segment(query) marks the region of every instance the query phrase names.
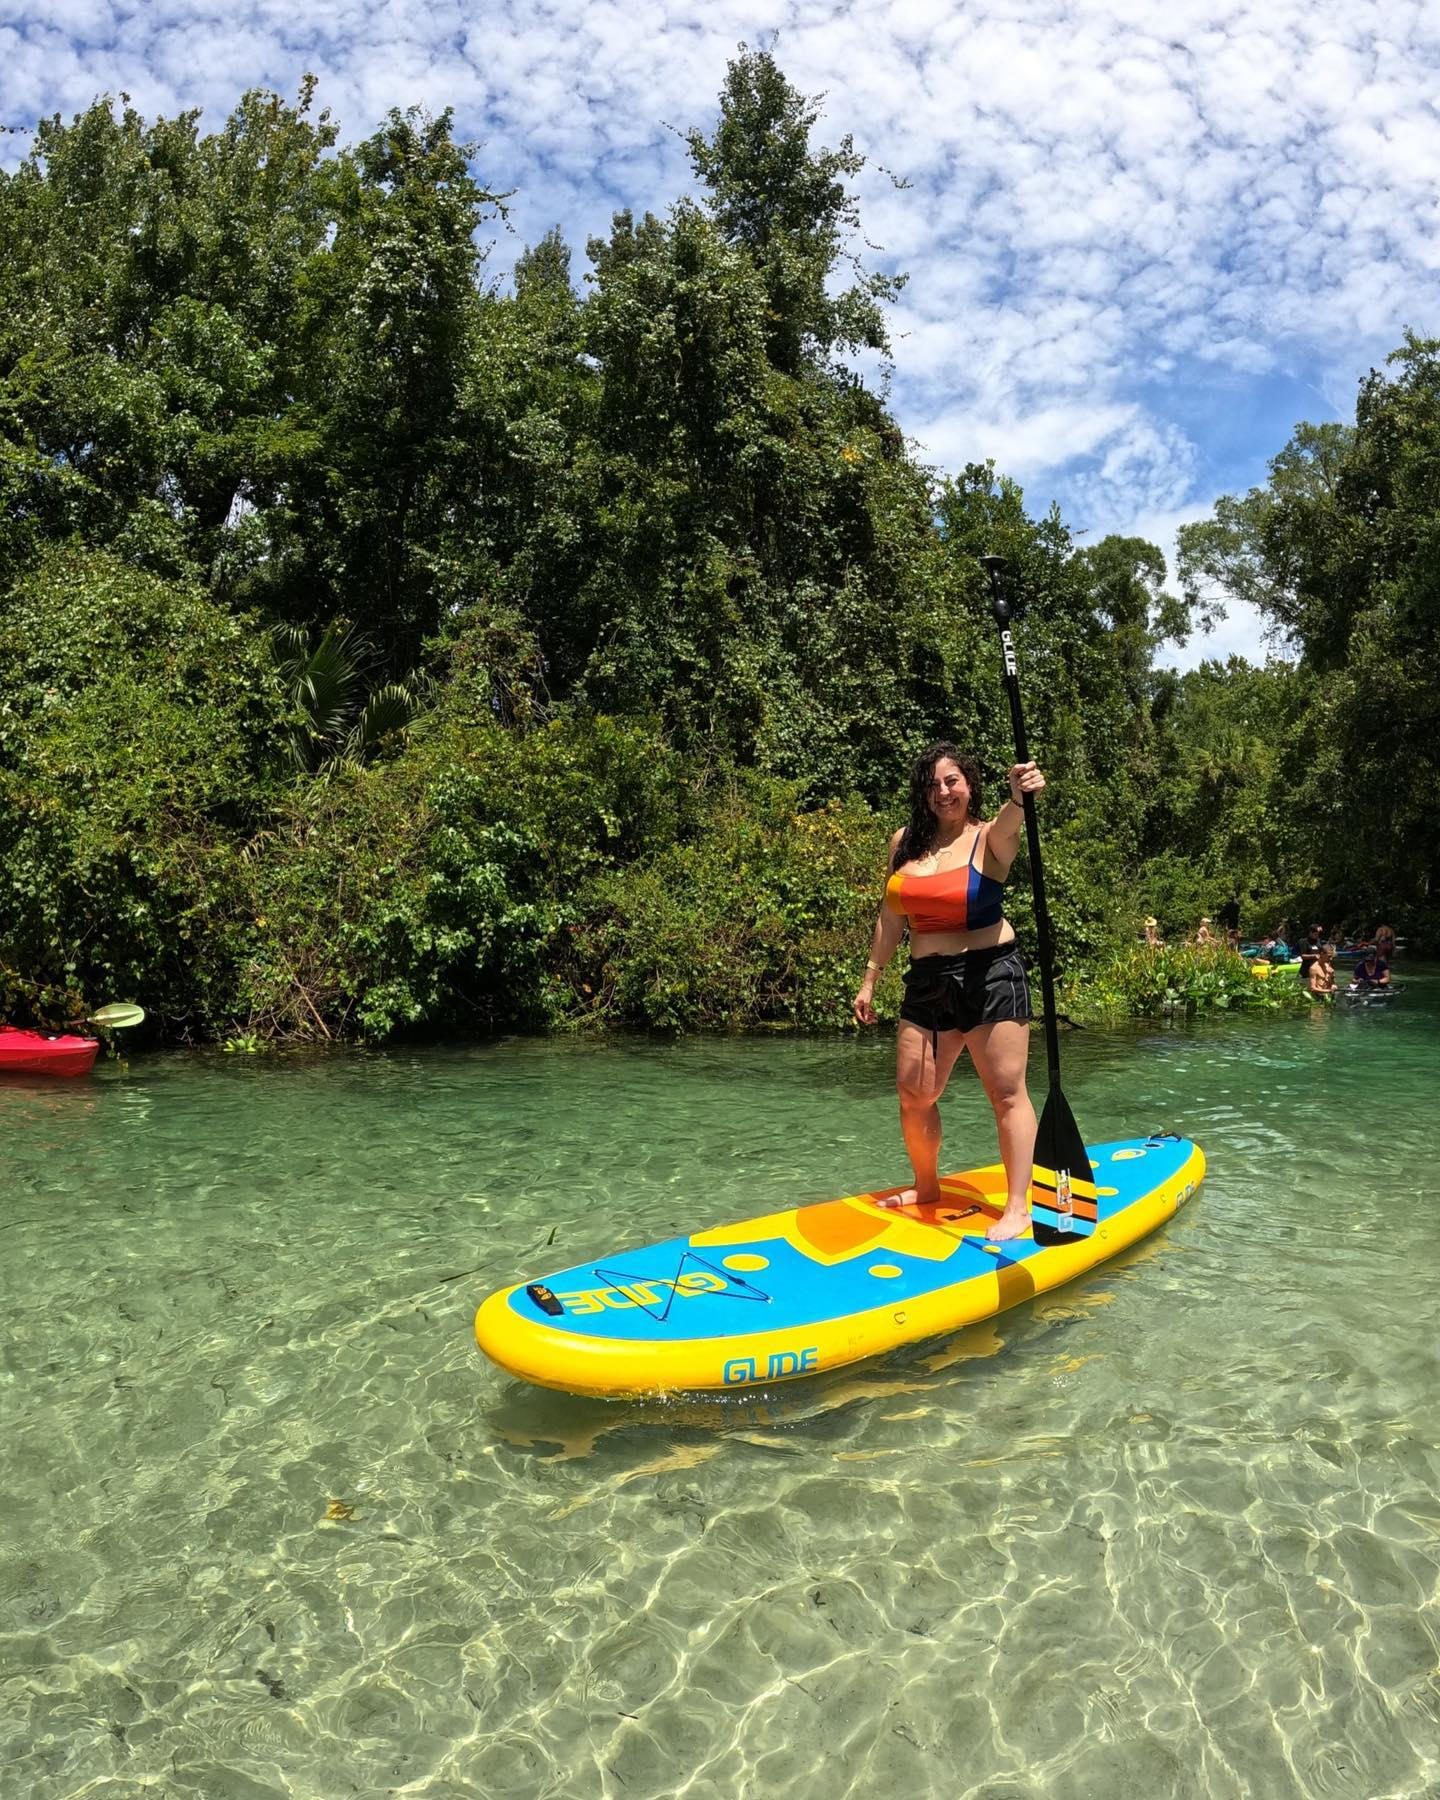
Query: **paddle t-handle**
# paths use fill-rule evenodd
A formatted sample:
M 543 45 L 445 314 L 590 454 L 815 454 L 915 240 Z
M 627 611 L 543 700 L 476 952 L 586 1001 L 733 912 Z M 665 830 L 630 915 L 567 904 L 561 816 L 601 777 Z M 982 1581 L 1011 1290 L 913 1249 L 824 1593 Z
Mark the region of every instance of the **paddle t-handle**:
M 1000 589 L 1000 577 L 1009 565 L 1004 557 L 992 555 L 979 558 L 981 565 L 986 569 L 990 584 L 990 601 L 992 613 L 1001 628 L 1007 626 L 1012 615 L 1011 608 Z

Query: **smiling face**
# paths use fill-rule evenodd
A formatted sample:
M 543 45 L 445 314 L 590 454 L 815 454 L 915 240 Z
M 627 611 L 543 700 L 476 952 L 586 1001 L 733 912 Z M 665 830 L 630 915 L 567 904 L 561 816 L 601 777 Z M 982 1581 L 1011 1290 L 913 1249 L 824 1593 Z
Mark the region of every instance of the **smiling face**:
M 910 818 L 904 841 L 907 857 L 923 856 L 939 841 L 952 844 L 969 822 L 981 819 L 983 803 L 982 772 L 977 761 L 953 742 L 940 740 L 919 753 L 911 767 L 909 786 Z
M 927 792 L 927 804 L 940 825 L 963 823 L 970 815 L 971 790 L 968 781 L 956 762 L 948 757 L 941 757 L 935 764 Z

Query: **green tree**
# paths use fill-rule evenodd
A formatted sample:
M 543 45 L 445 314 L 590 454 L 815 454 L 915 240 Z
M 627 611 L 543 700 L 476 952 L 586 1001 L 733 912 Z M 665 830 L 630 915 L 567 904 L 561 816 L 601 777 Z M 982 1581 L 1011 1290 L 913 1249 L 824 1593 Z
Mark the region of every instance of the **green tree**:
M 1354 426 L 1301 426 L 1272 467 L 1267 487 L 1218 504 L 1213 520 L 1182 530 L 1182 579 L 1193 590 L 1214 582 L 1222 593 L 1253 601 L 1295 644 L 1309 681 L 1304 768 L 1296 774 L 1289 800 L 1313 836 L 1320 903 L 1328 918 L 1343 912 L 1355 924 L 1383 912 L 1434 930 L 1433 872 L 1440 853 L 1440 832 L 1433 805 L 1440 725 L 1440 582 L 1435 569 L 1440 539 L 1440 342 L 1410 334 L 1383 372 L 1373 371 L 1361 385 Z
M 1332 422 L 1316 426 L 1301 423 L 1284 449 L 1271 462 L 1268 483 L 1242 497 L 1221 497 L 1212 518 L 1179 528 L 1180 580 L 1188 601 L 1211 617 L 1228 596 L 1258 607 L 1282 636 L 1298 638 L 1313 666 L 1331 668 L 1343 664 L 1351 626 L 1367 587 L 1369 564 L 1357 518 L 1341 491 L 1356 435 L 1351 427 Z
M 1158 740 L 1156 776 L 1145 819 L 1140 898 L 1170 936 L 1193 931 L 1201 913 L 1212 913 L 1234 891 L 1242 896 L 1245 926 L 1257 929 L 1317 903 L 1319 842 L 1295 804 L 1314 745 L 1309 708 L 1314 684 L 1290 664 L 1274 661 L 1260 667 L 1234 656 L 1224 664 L 1211 660 L 1180 677 Z
M 515 262 L 514 283 L 517 296 L 523 298 L 535 294 L 563 295 L 571 292 L 571 253 L 559 226 L 550 229 L 536 245 L 527 247 Z
M 71 532 L 169 577 L 207 580 L 221 597 L 306 627 L 346 613 L 379 645 L 390 673 L 407 671 L 455 598 L 445 544 L 493 462 L 485 412 L 468 413 L 480 310 L 478 230 L 504 203 L 470 175 L 470 148 L 452 140 L 449 117 L 394 112 L 373 137 L 331 156 L 337 129 L 324 112 L 312 123 L 313 79 L 306 77 L 297 107 L 251 91 L 217 133 L 201 134 L 197 112 L 148 124 L 130 107 L 99 101 L 68 125 L 54 119 L 38 128 L 33 152 L 13 175 L 0 177 L 0 232 L 9 250 L 0 274 L 0 578 Z
M 374 642 L 391 673 L 408 671 L 440 622 L 447 594 L 437 577 L 436 554 L 459 511 L 470 503 L 477 461 L 484 458 L 463 403 L 476 350 L 481 252 L 474 234 L 504 201 L 470 175 L 471 147 L 453 141 L 448 112 L 431 119 L 414 110 L 391 113 L 382 129 L 326 167 L 333 240 L 306 271 L 297 326 L 307 381 L 287 410 L 304 448 L 265 497 L 260 549 L 239 592 L 278 617 L 309 625 L 343 612 Z
M 875 792 L 894 784 L 897 749 L 926 734 L 925 716 L 906 690 L 932 625 L 938 565 L 926 475 L 911 462 L 879 398 L 831 364 L 835 348 L 882 342 L 880 304 L 895 284 L 863 281 L 841 305 L 825 297 L 854 208 L 837 177 L 860 166 L 852 151 L 811 153 L 807 137 L 816 114 L 761 53 L 744 53 L 728 74 L 715 139 L 691 133 L 692 154 L 712 193 L 705 208 L 681 201 L 665 217 L 617 215 L 609 237 L 589 244 L 594 273 L 582 323 L 595 382 L 571 417 L 581 423 L 561 491 L 575 523 L 554 533 L 562 552 L 538 557 L 551 579 L 533 583 L 527 596 L 555 697 L 597 709 L 659 716 L 679 745 L 729 755 L 799 781 L 804 793 Z M 874 315 L 861 329 L 861 298 Z
M 694 128 L 686 134 L 693 168 L 709 192 L 708 210 L 724 238 L 742 249 L 760 276 L 765 291 L 767 352 L 775 368 L 792 375 L 838 350 L 889 352 L 884 308 L 904 286 L 905 276 L 866 273 L 855 256 L 849 257 L 856 279 L 849 287 L 834 293 L 832 277 L 849 241 L 860 229 L 858 203 L 846 185 L 866 163 L 847 133 L 836 150 L 812 147 L 809 137 L 820 115 L 819 100 L 798 93 L 767 51 L 744 49 L 727 67 L 717 124 L 711 137 Z
M 219 133 L 201 136 L 195 111 L 149 125 L 130 107 L 101 99 L 67 125 L 54 118 L 37 127 L 32 153 L 0 181 L 0 413 L 0 579 L 9 579 L 42 544 L 77 533 L 164 574 L 192 576 L 211 569 L 237 505 L 254 504 L 290 456 L 295 422 L 291 399 L 305 386 L 296 330 L 302 274 L 323 249 L 328 221 L 322 160 L 337 135 L 327 113 L 312 122 L 313 79 L 306 77 L 296 108 L 262 92 L 249 92 Z

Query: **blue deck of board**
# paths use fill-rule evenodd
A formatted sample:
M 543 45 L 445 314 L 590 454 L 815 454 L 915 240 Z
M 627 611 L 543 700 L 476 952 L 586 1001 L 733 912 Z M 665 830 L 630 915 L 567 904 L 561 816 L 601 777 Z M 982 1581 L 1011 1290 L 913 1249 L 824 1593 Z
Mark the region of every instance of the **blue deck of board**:
M 608 1303 L 593 1311 L 544 1315 L 522 1286 L 511 1295 L 509 1305 L 525 1320 L 590 1338 L 654 1343 L 698 1338 L 747 1337 L 837 1319 L 885 1303 L 900 1303 L 997 1272 L 996 1267 L 1023 1262 L 1041 1251 L 1031 1238 L 1013 1240 L 987 1251 L 975 1237 L 960 1241 L 944 1261 L 906 1255 L 879 1241 L 843 1261 L 824 1265 L 802 1254 L 784 1238 L 757 1238 L 738 1245 L 696 1247 L 688 1236 L 617 1252 L 540 1278 L 555 1295 L 606 1290 Z M 1098 1201 L 1101 1224 L 1177 1171 L 1193 1151 L 1189 1140 L 1140 1138 L 1090 1146 L 1098 1184 L 1119 1191 Z M 673 1291 L 672 1284 L 691 1274 L 726 1280 L 724 1291 Z M 723 1259 L 741 1250 L 767 1259 L 764 1270 L 735 1273 L 725 1268 Z M 657 1283 L 654 1303 L 627 1304 L 621 1286 L 633 1290 L 636 1283 Z M 869 1272 L 877 1260 L 901 1271 L 880 1280 Z M 1114 1160 L 1116 1151 L 1144 1153 Z

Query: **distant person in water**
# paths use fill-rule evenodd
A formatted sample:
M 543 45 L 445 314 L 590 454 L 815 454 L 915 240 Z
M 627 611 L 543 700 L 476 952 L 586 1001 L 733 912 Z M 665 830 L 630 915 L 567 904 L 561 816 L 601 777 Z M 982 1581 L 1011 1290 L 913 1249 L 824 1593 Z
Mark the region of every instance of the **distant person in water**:
M 1335 944 L 1327 940 L 1321 944 L 1304 977 L 1312 996 L 1332 996 L 1336 989 L 1335 968 Z
M 1228 934 L 1233 933 L 1238 935 L 1240 916 L 1240 904 L 1238 891 L 1233 891 L 1230 899 L 1217 909 L 1216 919 L 1221 928 Z
M 1377 946 L 1372 944 L 1365 957 L 1356 965 L 1351 984 L 1358 988 L 1381 987 L 1390 985 L 1391 978 L 1389 960 L 1382 956 Z
M 1236 954 L 1240 954 L 1241 944 L 1241 936 L 1238 926 L 1228 929 L 1226 936 L 1227 946 L 1230 951 Z
M 1393 960 L 1395 945 L 1395 935 L 1393 927 L 1387 924 L 1376 926 L 1375 937 L 1375 950 L 1388 962 Z
M 1152 949 L 1164 948 L 1163 943 L 1159 935 L 1158 922 L 1154 916 L 1149 916 L 1145 919 L 1143 928 L 1144 934 L 1143 941 L 1146 947 Z
M 897 1076 L 902 1132 L 916 1181 L 895 1203 L 932 1205 L 939 1202 L 940 1099 L 961 1052 L 968 1051 L 995 1114 L 1007 1184 L 1007 1204 L 987 1236 L 1001 1242 L 1027 1230 L 1037 1120 L 1025 1085 L 1031 1011 L 1027 978 L 1011 926 L 1002 915 L 1001 895 L 1021 840 L 1024 794 L 1041 794 L 1045 779 L 1034 762 L 1014 764 L 1006 774 L 1009 796 L 992 821 L 983 819 L 981 774 L 975 760 L 947 741 L 923 750 L 910 772 L 910 820 L 890 838 L 887 886 L 872 937 L 869 959 L 852 1009 L 861 1026 L 875 1023 L 874 986 L 909 926 L 912 946 L 897 1037 Z
M 1211 947 L 1215 942 L 1211 929 L 1211 921 L 1209 916 L 1202 916 L 1194 938 L 1194 944 L 1196 948 Z
M 1298 950 L 1301 966 L 1301 978 L 1305 979 L 1318 956 L 1325 940 L 1323 925 L 1316 923 L 1310 927 L 1306 941 Z

